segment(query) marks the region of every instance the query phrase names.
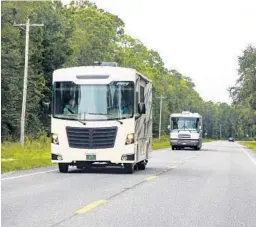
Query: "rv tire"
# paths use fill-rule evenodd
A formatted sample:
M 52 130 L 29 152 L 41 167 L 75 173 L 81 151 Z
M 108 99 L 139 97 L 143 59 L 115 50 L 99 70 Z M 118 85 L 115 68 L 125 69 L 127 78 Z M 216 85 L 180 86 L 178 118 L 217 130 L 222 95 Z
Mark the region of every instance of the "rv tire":
M 69 164 L 65 163 L 58 163 L 59 171 L 59 172 L 63 173 L 67 173 L 69 168 Z
M 146 166 L 146 164 L 143 160 L 142 162 L 138 163 L 137 166 L 139 170 L 145 170 Z
M 133 174 L 134 170 L 134 165 L 131 163 L 125 163 L 124 166 L 125 172 L 129 174 Z

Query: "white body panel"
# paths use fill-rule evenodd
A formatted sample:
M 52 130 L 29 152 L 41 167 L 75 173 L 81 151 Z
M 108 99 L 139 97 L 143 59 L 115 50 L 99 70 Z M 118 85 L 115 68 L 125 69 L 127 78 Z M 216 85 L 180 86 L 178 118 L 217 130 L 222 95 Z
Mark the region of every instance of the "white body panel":
M 135 83 L 136 75 L 136 70 L 127 68 L 112 67 L 102 66 L 79 66 L 81 67 L 66 68 L 55 70 L 53 74 L 53 82 L 56 81 L 72 81 L 77 84 L 107 84 L 111 82 L 112 81 L 134 81 Z M 83 75 L 85 79 L 79 79 L 79 77 L 81 78 Z M 97 76 L 101 76 L 103 78 L 97 78 Z
M 134 132 L 134 119 L 128 119 L 124 120 L 122 125 L 116 121 L 87 122 L 86 126 L 82 126 L 80 122 L 55 119 L 52 120 L 52 132 L 58 134 L 59 139 L 60 143 L 59 145 L 52 144 L 52 153 L 57 155 L 61 154 L 64 160 L 58 161 L 57 160 L 54 162 L 63 162 L 82 161 L 86 161 L 86 154 L 96 154 L 97 161 L 110 161 L 114 163 L 118 163 L 122 162 L 121 159 L 122 154 L 134 154 L 135 150 L 136 144 L 125 145 L 125 140 L 128 133 Z M 117 132 L 115 143 L 113 148 L 99 149 L 84 149 L 70 148 L 68 142 L 66 130 L 66 126 L 81 127 L 88 127 L 92 128 L 103 127 L 116 126 L 118 127 Z M 128 162 L 134 162 L 132 161 L 125 161 Z
M 179 139 L 179 135 L 187 134 L 191 136 L 190 137 L 189 139 L 193 140 L 200 139 L 200 133 L 198 132 L 191 132 L 182 130 L 178 132 L 176 131 L 172 131 L 170 134 L 170 138 L 173 139 Z M 188 138 L 183 138 L 186 139 Z
M 125 119 L 121 119 L 122 124 L 115 120 L 107 120 L 99 121 L 95 120 L 85 121 L 87 125 L 83 125 L 81 122 L 74 120 L 67 120 L 51 117 L 51 133 L 58 135 L 59 144 L 52 144 L 51 148 L 52 158 L 52 162 L 57 163 L 72 163 L 74 164 L 79 161 L 88 161 L 86 158 L 86 154 L 93 154 L 97 156 L 95 162 L 109 162 L 114 164 L 127 163 L 137 163 L 148 159 L 148 154 L 151 150 L 152 142 L 152 115 L 151 110 L 152 94 L 151 81 L 134 70 L 125 68 L 100 66 L 89 66 L 85 67 L 76 67 L 56 70 L 53 74 L 53 83 L 56 82 L 71 81 L 79 85 L 85 85 L 108 84 L 114 81 L 130 81 L 134 82 L 134 90 L 136 95 L 136 88 L 142 85 L 144 80 L 147 82 L 143 85 L 145 90 L 144 96 L 146 107 L 146 114 L 141 115 L 138 119 L 135 114 L 132 118 Z M 90 128 L 117 127 L 115 142 L 113 148 L 95 149 L 89 149 L 71 148 L 68 141 L 68 137 L 66 127 Z M 126 138 L 129 133 L 135 133 L 135 140 L 133 144 L 125 145 Z M 128 160 L 122 160 L 121 157 L 125 154 L 135 157 Z

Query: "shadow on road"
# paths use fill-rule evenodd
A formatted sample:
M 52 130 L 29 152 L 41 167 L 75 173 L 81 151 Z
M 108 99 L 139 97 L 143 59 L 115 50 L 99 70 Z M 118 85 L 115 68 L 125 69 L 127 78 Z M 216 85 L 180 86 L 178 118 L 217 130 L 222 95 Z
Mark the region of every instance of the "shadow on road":
M 74 173 L 72 174 L 79 173 L 94 174 L 94 173 L 109 174 L 123 174 L 125 173 L 124 169 L 120 168 L 112 167 L 92 167 L 94 168 L 86 169 L 75 169 L 75 168 L 71 170 L 69 170 L 69 173 Z
M 118 174 L 133 175 L 131 174 L 127 174 L 123 168 L 119 167 L 107 167 L 103 168 L 99 167 L 94 167 L 90 169 L 79 169 L 73 168 L 69 170 L 68 174 Z M 158 168 L 146 167 L 146 169 L 144 170 L 135 170 L 134 173 L 136 175 L 143 175 L 156 174 L 160 172 L 164 171 L 169 168 L 167 166 L 166 168 L 162 167 Z
M 228 147 L 223 146 L 213 149 L 202 149 L 203 152 L 207 152 L 222 153 L 239 153 L 242 151 L 239 149 L 236 148 L 238 147 Z
M 201 151 L 207 151 L 216 152 L 216 150 L 212 149 L 202 148 Z
M 197 150 L 190 148 L 183 148 L 174 150 L 175 151 L 197 151 Z

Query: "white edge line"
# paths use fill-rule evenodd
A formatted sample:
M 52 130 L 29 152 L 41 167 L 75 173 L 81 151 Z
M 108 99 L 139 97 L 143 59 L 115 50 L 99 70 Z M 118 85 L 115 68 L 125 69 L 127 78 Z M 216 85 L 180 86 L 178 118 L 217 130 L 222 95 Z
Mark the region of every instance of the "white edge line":
M 254 159 L 253 158 L 245 149 L 241 146 L 242 151 L 249 157 L 256 167 L 256 160 Z
M 26 177 L 35 175 L 40 174 L 48 173 L 49 172 L 53 172 L 57 170 L 55 169 L 56 170 L 51 170 L 47 171 L 34 173 L 23 175 L 11 177 L 1 179 L 1 181 L 8 180 L 16 179 Z

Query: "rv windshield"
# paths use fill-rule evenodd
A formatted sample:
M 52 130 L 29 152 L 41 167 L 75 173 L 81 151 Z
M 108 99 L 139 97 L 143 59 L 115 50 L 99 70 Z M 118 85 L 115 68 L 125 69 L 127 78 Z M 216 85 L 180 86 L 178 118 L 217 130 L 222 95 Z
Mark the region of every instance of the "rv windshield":
M 129 118 L 133 117 L 134 111 L 134 83 L 130 81 L 115 81 L 111 83 L 104 85 L 78 85 L 72 82 L 55 82 L 53 85 L 53 118 L 75 120 L 115 120 Z
M 200 118 L 189 118 L 179 117 L 175 117 L 171 119 L 172 130 L 196 130 L 198 129 L 199 119 Z

